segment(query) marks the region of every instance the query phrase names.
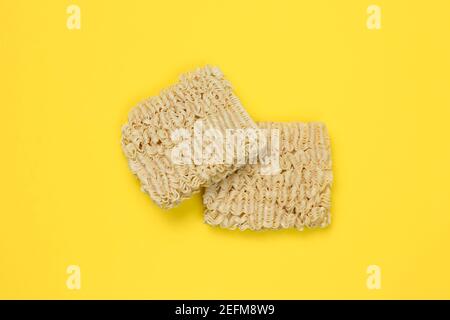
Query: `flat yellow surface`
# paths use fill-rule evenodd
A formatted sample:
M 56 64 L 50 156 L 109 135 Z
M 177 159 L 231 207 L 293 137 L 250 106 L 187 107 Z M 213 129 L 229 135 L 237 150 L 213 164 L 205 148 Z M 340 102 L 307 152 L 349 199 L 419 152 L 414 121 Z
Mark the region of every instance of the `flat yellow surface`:
M 0 298 L 129 298 L 255 298 L 297 299 L 306 298 L 450 298 L 450 18 L 450 1 L 221 1 L 216 0 L 166 1 L 34 1 L 0 0 L 0 91 L 2 152 L 0 163 Z M 221 230 L 203 224 L 200 194 L 167 213 L 161 210 L 140 190 L 138 181 L 130 172 L 120 147 L 121 128 L 130 109 L 139 101 L 175 82 L 179 74 L 205 64 L 219 65 L 255 121 L 322 121 L 327 125 L 332 141 L 334 179 L 331 227 L 321 230 L 265 232 L 258 233 Z M 381 30 L 369 30 L 366 26 L 368 5 L 377 4 L 381 9 Z M 68 30 L 66 8 L 73 3 L 81 9 L 81 30 Z M 81 267 L 81 290 L 69 290 L 66 285 L 68 265 Z M 381 290 L 369 290 L 366 285 L 368 265 L 381 267 Z

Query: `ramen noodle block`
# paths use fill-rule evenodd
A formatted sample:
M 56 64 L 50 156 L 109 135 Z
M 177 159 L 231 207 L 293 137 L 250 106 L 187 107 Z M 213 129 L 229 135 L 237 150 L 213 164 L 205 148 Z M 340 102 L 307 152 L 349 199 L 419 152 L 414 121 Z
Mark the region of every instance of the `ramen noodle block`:
M 203 196 L 203 201 L 205 208 L 204 219 L 207 224 L 230 229 L 253 230 L 295 228 L 301 231 L 305 228 L 319 228 L 326 227 L 330 222 L 330 196 L 333 177 L 331 163 L 330 142 L 326 127 L 320 123 L 272 123 L 268 122 L 258 124 L 269 135 L 272 129 L 279 131 L 279 171 L 275 174 L 262 174 L 261 167 L 264 164 L 246 165 L 223 180 L 207 188 Z
M 141 184 L 141 189 L 148 194 L 157 205 L 163 208 L 172 208 L 201 189 L 201 188 L 220 181 L 243 165 L 233 161 L 229 163 L 218 163 L 195 158 L 195 150 L 191 155 L 194 161 L 181 163 L 174 160 L 174 151 L 180 139 L 189 138 L 191 147 L 198 146 L 202 147 L 201 134 L 210 127 L 217 130 L 225 136 L 225 131 L 229 129 L 258 129 L 257 125 L 253 122 L 234 93 L 231 85 L 224 77 L 221 71 L 216 67 L 207 66 L 181 75 L 177 83 L 161 91 L 159 95 L 145 100 L 140 103 L 129 112 L 128 122 L 122 127 L 122 148 L 128 160 L 130 169 L 138 178 Z M 200 132 L 195 133 L 196 127 L 201 122 Z

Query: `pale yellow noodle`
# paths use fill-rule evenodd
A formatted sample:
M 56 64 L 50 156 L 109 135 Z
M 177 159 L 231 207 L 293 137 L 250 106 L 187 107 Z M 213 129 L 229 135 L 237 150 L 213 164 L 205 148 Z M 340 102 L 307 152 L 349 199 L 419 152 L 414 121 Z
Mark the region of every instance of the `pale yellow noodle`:
M 330 202 L 332 179 L 330 142 L 326 127 L 321 123 L 272 123 L 268 122 L 258 124 L 261 129 L 278 129 L 280 134 L 280 161 L 281 173 L 274 175 L 263 175 L 259 174 L 260 164 L 252 165 L 248 164 L 218 183 L 210 186 L 206 189 L 203 198 L 205 209 L 204 219 L 207 224 L 230 229 L 253 230 L 293 228 L 300 230 L 308 228 L 326 227 L 330 222 Z M 269 135 L 271 130 L 263 130 Z
M 157 205 L 163 208 L 171 208 L 198 191 L 203 187 L 221 180 L 241 166 L 236 164 L 226 164 L 176 165 L 170 160 L 171 148 L 175 145 L 171 140 L 171 133 L 177 129 L 187 129 L 192 132 L 195 121 L 199 120 L 219 126 L 222 130 L 229 129 L 244 129 L 248 128 L 257 129 L 256 125 L 251 119 L 233 92 L 230 84 L 217 67 L 206 66 L 181 75 L 178 83 L 161 91 L 158 96 L 144 100 L 131 110 L 128 121 L 122 128 L 122 148 L 128 160 L 130 169 L 139 179 L 141 183 L 141 189 L 148 194 Z

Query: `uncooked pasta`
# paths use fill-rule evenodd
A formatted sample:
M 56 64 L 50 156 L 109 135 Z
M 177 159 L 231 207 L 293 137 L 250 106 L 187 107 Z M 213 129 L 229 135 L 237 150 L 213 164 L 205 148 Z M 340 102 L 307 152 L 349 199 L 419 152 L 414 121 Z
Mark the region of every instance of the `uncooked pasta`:
M 207 188 L 203 197 L 205 208 L 204 220 L 211 225 L 230 229 L 253 230 L 294 228 L 301 230 L 306 228 L 326 227 L 330 222 L 330 199 L 332 180 L 330 142 L 326 127 L 320 123 L 267 123 L 258 124 L 268 135 L 273 128 L 279 131 L 279 170 L 277 174 L 261 174 L 262 164 L 252 165 L 248 164 L 223 180 Z
M 225 79 L 221 71 L 216 67 L 206 66 L 180 76 L 179 82 L 163 91 L 157 96 L 144 100 L 131 110 L 128 121 L 122 128 L 122 148 L 128 160 L 131 171 L 137 176 L 141 183 L 141 189 L 149 195 L 157 205 L 163 208 L 171 208 L 198 191 L 203 187 L 221 180 L 241 166 L 236 163 L 214 163 L 206 162 L 178 163 L 173 161 L 173 151 L 176 146 L 173 135 L 177 130 L 195 136 L 196 124 L 202 121 L 204 126 L 201 133 L 207 128 L 214 128 L 223 132 L 228 129 L 236 129 L 257 128 L 233 92 L 231 84 Z M 200 142 L 194 139 L 193 144 L 197 146 Z

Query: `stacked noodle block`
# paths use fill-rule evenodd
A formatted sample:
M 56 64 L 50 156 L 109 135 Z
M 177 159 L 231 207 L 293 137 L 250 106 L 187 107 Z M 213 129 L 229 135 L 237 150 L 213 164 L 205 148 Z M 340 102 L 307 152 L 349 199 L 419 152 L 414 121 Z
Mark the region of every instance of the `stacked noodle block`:
M 280 170 L 278 174 L 270 175 L 261 174 L 261 164 L 245 166 L 218 183 L 207 188 L 204 194 L 203 200 L 205 207 L 204 221 L 211 225 L 231 229 L 238 228 L 242 230 L 249 229 L 253 230 L 294 228 L 301 230 L 306 228 L 326 227 L 330 222 L 330 199 L 332 179 L 330 145 L 329 137 L 325 126 L 320 123 L 260 123 L 259 127 L 270 134 L 270 129 L 278 129 L 279 135 L 279 149 L 280 153 L 279 164 Z M 271 137 L 266 137 L 269 142 Z
M 128 122 L 122 129 L 122 148 L 128 160 L 130 169 L 140 180 L 142 190 L 147 193 L 157 205 L 163 208 L 172 208 L 204 187 L 222 180 L 241 166 L 234 163 L 207 164 L 209 163 L 176 164 L 172 160 L 172 151 L 175 145 L 171 135 L 176 129 L 185 129 L 192 133 L 193 138 L 194 124 L 200 120 L 204 123 L 204 130 L 211 128 L 217 129 L 224 133 L 226 129 L 238 129 L 257 128 L 233 92 L 231 84 L 225 79 L 219 68 L 206 66 L 180 76 L 179 82 L 163 91 L 158 95 L 141 102 L 130 112 Z

